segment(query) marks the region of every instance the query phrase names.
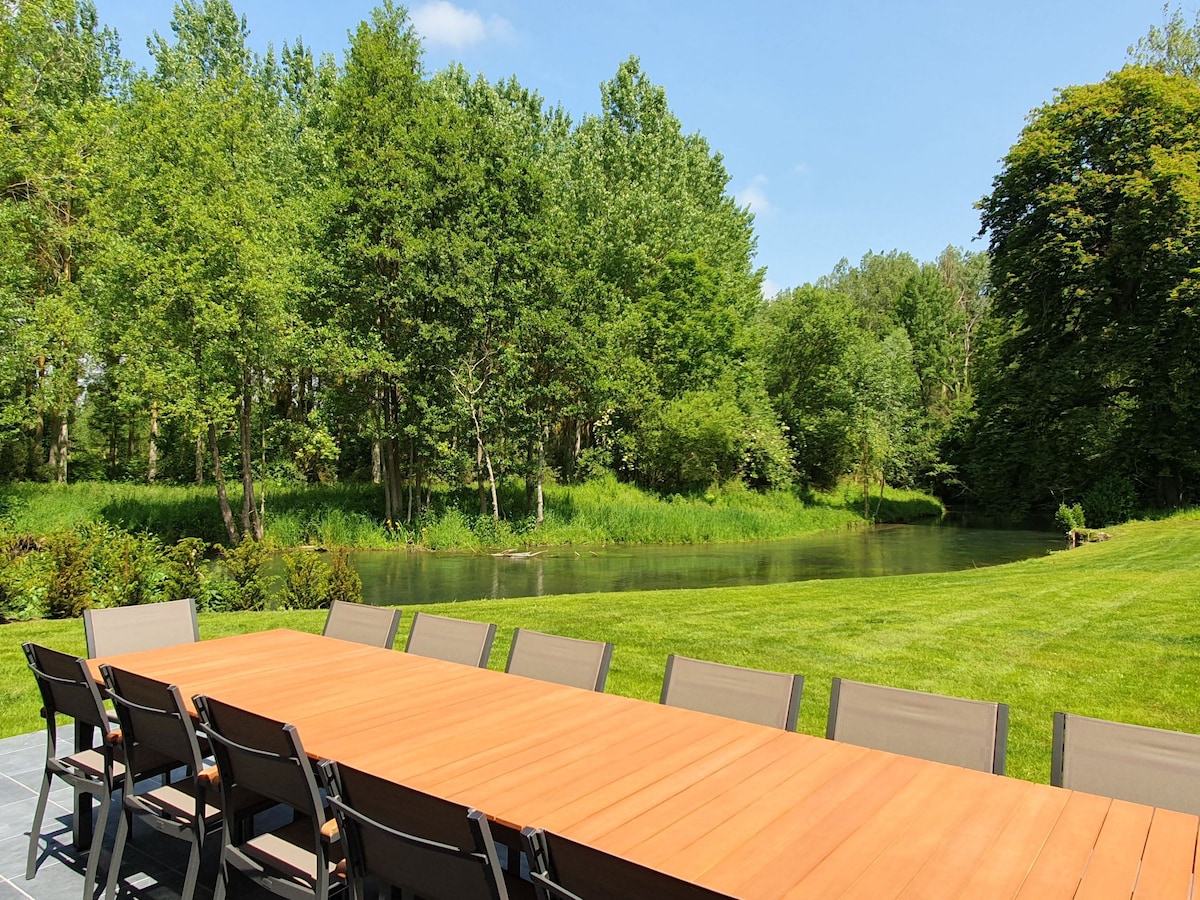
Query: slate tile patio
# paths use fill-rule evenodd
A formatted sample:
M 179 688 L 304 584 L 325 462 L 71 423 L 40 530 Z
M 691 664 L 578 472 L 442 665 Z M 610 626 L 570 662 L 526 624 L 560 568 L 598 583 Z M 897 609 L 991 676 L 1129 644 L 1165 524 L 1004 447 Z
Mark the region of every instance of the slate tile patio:
M 0 900 L 83 900 L 83 875 L 86 865 L 86 851 L 75 851 L 71 838 L 73 796 L 71 787 L 57 779 L 51 793 L 39 844 L 39 863 L 35 879 L 27 881 L 24 876 L 29 834 L 45 759 L 45 733 L 38 732 L 0 740 Z M 121 888 L 117 895 L 124 900 L 169 900 L 180 897 L 187 860 L 187 845 L 142 826 L 135 826 L 132 843 L 128 845 L 122 863 Z M 211 900 L 216 877 L 219 840 L 211 840 L 206 845 L 196 893 L 197 900 Z M 275 896 L 256 888 L 235 874 L 230 885 L 229 900 L 266 900 Z M 101 865 L 101 884 L 94 886 L 90 897 L 102 899 L 108 861 L 117 824 L 117 815 L 111 815 Z M 72 727 L 59 728 L 59 753 L 67 753 L 73 742 Z

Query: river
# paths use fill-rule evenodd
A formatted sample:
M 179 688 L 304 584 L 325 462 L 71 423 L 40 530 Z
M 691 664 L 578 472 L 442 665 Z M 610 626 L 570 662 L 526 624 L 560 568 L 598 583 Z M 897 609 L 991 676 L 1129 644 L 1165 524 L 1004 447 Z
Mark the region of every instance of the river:
M 365 602 L 375 604 L 409 604 L 576 593 L 747 585 L 821 579 L 951 571 L 1001 564 L 1064 548 L 1064 538 L 1056 533 L 921 524 L 880 526 L 823 533 L 788 540 L 698 545 L 625 545 L 549 548 L 529 558 L 510 558 L 460 552 L 355 552 L 350 560 L 362 578 Z

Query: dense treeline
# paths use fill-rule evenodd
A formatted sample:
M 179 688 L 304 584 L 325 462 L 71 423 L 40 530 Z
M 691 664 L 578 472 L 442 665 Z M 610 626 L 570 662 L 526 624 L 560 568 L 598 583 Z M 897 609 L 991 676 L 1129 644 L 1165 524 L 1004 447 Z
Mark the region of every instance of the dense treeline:
M 264 481 L 379 480 L 386 521 L 410 522 L 430 505 L 435 487 L 475 485 L 480 515 L 543 517 L 546 480 L 579 481 L 605 471 L 655 492 L 685 492 L 736 479 L 751 487 L 820 486 L 851 475 L 862 485 L 866 515 L 888 485 L 931 485 L 951 497 L 979 495 L 1023 512 L 1080 496 L 1102 475 L 1120 475 L 1144 495 L 1169 472 L 1176 503 L 1198 470 L 1183 460 L 1187 435 L 1160 428 L 1153 453 L 1117 458 L 1086 442 L 1044 447 L 1047 385 L 1070 387 L 1058 369 L 1039 369 L 1022 347 L 1042 353 L 1041 335 L 1023 313 L 1020 285 L 1093 303 L 1087 283 L 1028 280 L 1029 265 L 1065 270 L 1053 260 L 1013 250 L 1010 213 L 1043 181 L 1012 153 L 983 212 L 999 277 L 990 278 L 988 255 L 949 248 L 933 263 L 894 251 L 840 266 L 826 278 L 763 301 L 751 213 L 733 200 L 721 156 L 671 114 L 665 95 L 631 57 L 601 89 L 601 113 L 575 121 L 514 79 L 491 83 L 456 66 L 429 73 L 404 10 L 386 2 L 351 34 L 343 62 L 316 58 L 300 41 L 260 55 L 247 49 L 247 24 L 226 0 L 181 0 L 167 35 L 151 39 L 152 69 L 134 72 L 87 0 L 23 0 L 0 11 L 0 478 L 214 483 L 229 544 L 263 536 Z M 1153 183 L 1188 210 L 1196 200 L 1170 186 L 1188 175 L 1171 162 Z M 1125 416 L 1122 374 L 1095 379 Z M 522 509 L 504 508 L 507 480 L 526 485 Z M 1188 265 L 1182 256 L 1157 281 L 1168 294 Z M 1110 356 L 1099 349 L 1077 365 L 1080 383 Z M 1149 231 L 1128 256 L 1177 236 Z M 1059 466 L 1025 466 L 1023 453 L 1034 447 Z M 1088 426 L 1112 443 L 1119 435 L 1103 416 Z M 1123 356 L 1174 350 L 1153 341 Z M 1157 131 L 1146 136 L 1148 159 L 1163 142 Z M 1127 277 L 1098 264 L 1089 278 Z M 1171 56 L 1146 42 L 1147 63 Z M 1127 415 L 1129 428 L 1148 434 L 1146 420 Z M 1148 392 L 1165 388 L 1129 371 Z M 1176 110 L 1194 128 L 1192 106 Z

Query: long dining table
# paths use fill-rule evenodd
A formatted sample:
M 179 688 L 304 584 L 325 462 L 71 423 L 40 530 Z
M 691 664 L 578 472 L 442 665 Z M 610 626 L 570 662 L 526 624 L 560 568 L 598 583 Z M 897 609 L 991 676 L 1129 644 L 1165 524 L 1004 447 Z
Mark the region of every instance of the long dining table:
M 974 771 L 700 713 L 288 630 L 275 630 L 89 661 L 98 678 L 102 662 L 179 686 L 186 698 L 203 693 L 297 726 L 306 750 L 313 758 L 331 758 L 399 783 L 477 808 L 504 830 L 533 825 L 735 897 L 990 898 L 1189 898 L 1192 894 L 1200 820 L 1195 816 Z

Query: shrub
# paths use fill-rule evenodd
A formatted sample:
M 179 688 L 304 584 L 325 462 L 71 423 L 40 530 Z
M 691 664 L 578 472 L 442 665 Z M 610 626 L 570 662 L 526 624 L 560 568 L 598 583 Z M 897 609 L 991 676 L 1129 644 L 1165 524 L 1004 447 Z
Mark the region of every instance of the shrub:
M 1127 477 L 1116 475 L 1109 475 L 1102 478 L 1083 494 L 1083 503 L 1087 524 L 1094 529 L 1126 522 L 1132 515 L 1136 506 L 1136 494 L 1132 483 Z
M 202 564 L 210 548 L 207 542 L 197 538 L 185 538 L 165 550 L 165 573 L 162 586 L 163 600 L 173 600 L 191 598 L 196 599 L 198 606 L 202 604 L 205 593 L 204 583 L 207 579 L 202 568 Z
M 327 606 L 330 590 L 330 572 L 315 553 L 302 551 L 285 555 L 284 561 L 287 572 L 280 600 L 282 606 L 287 609 L 319 609 Z
M 265 574 L 264 568 L 268 558 L 268 551 L 262 543 L 247 538 L 242 540 L 236 547 L 222 550 L 225 569 L 237 587 L 236 594 L 226 600 L 232 610 L 261 610 L 266 608 L 271 578 Z
M 84 609 L 92 606 L 92 580 L 87 564 L 87 555 L 83 541 L 76 531 L 62 532 L 50 539 L 47 550 L 52 563 L 52 568 L 45 598 L 46 614 L 48 618 L 73 618 L 81 616 Z
M 1085 527 L 1085 515 L 1083 506 L 1078 503 L 1068 507 L 1065 502 L 1060 504 L 1055 516 L 1055 524 L 1064 532 L 1069 532 Z
M 362 602 L 363 596 L 361 578 L 349 563 L 349 551 L 345 548 L 335 548 L 330 555 L 330 570 L 328 574 L 328 601 L 331 606 L 333 601 Z

